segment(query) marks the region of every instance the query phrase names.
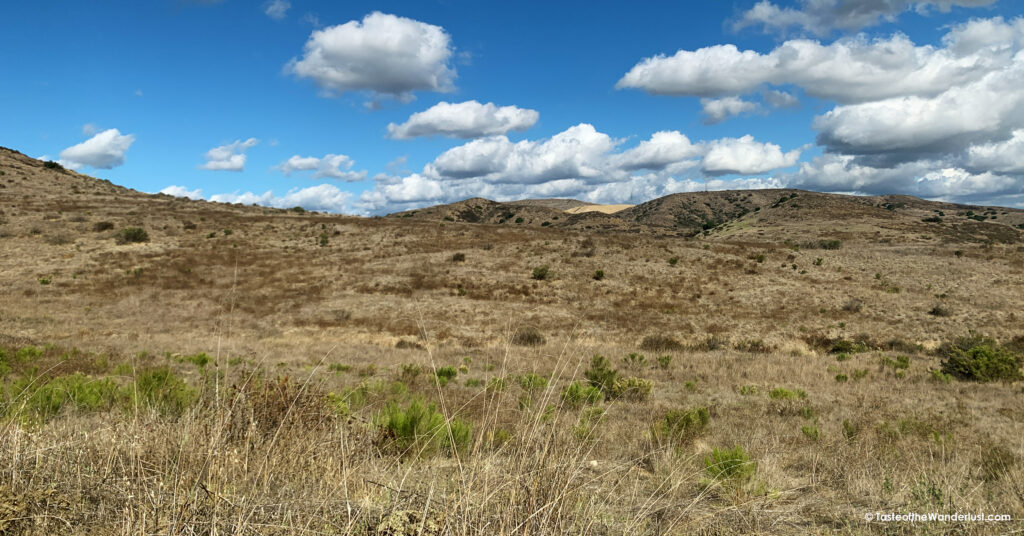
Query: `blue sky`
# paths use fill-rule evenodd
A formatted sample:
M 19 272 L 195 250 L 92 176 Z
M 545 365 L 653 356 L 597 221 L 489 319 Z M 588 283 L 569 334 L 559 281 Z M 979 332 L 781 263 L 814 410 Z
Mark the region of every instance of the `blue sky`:
M 903 193 L 934 199 L 1024 207 L 1024 27 L 1020 3 L 1003 0 L 748 0 L 625 4 L 621 2 L 360 2 L 167 0 L 147 2 L 31 2 L 7 6 L 0 22 L 0 48 L 6 53 L 0 95 L 7 104 L 0 126 L 0 144 L 140 190 L 220 200 L 360 214 L 379 214 L 477 196 L 506 200 L 528 197 L 574 197 L 594 202 L 635 203 L 674 192 L 710 189 L 785 187 L 864 194 Z

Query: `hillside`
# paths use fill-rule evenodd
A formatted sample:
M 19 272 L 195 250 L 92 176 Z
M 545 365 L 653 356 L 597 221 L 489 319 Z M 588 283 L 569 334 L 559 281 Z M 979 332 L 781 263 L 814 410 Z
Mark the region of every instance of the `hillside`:
M 1024 353 L 1024 211 L 952 205 L 898 196 L 862 197 L 784 190 L 675 194 L 612 214 L 568 214 L 569 201 L 502 203 L 478 198 L 374 219 L 198 201 L 141 193 L 0 148 L 0 427 L 0 534 L 296 534 L 431 534 L 884 534 L 985 534 L 1019 532 L 1024 514 L 1024 399 L 1019 365 Z M 948 510 L 1012 515 L 1012 522 L 886 525 L 863 522 L 864 512 L 944 512 Z M 988 359 L 999 365 L 964 373 L 955 356 Z
M 928 201 L 907 196 L 858 196 L 791 190 L 750 190 L 683 193 L 673 194 L 609 213 L 579 211 L 588 207 L 586 203 L 561 200 L 501 203 L 479 198 L 392 214 L 388 217 L 435 221 L 611 230 L 669 236 L 715 233 L 736 238 L 768 234 L 785 239 L 796 239 L 802 234 L 824 228 L 839 238 L 868 237 L 891 238 L 894 232 L 909 236 L 933 237 L 938 240 L 1013 243 L 1019 240 L 1024 218 L 1024 211 L 1017 209 L 956 204 Z

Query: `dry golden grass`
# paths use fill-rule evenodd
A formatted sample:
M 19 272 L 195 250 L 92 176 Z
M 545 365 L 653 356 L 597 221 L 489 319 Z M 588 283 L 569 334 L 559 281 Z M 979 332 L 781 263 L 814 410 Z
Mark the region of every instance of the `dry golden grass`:
M 0 151 L 0 278 L 4 291 L 0 331 L 5 367 L 0 394 L 0 534 L 1003 534 L 1021 530 L 1024 517 L 1024 393 L 1021 383 L 938 382 L 939 345 L 976 329 L 1006 343 L 1022 335 L 1024 252 L 1019 232 L 1007 225 L 977 230 L 963 221 L 933 230 L 920 221 L 928 206 L 891 211 L 869 207 L 845 218 L 809 194 L 790 212 L 753 213 L 705 236 L 683 239 L 672 233 L 465 224 L 419 219 L 364 219 L 205 203 L 132 193 L 81 175 L 46 170 L 30 159 Z M 379 420 L 389 401 L 405 406 L 416 398 L 432 402 L 445 417 L 472 425 L 471 441 L 453 455 L 403 453 Z M 649 400 L 607 400 L 595 406 L 562 403 L 562 389 L 583 377 L 594 354 L 605 355 L 621 373 L 652 382 Z M 165 366 L 194 391 L 180 415 L 138 398 L 140 380 Z M 82 395 L 43 417 L 41 393 L 69 377 L 94 387 L 110 380 L 118 392 L 105 404 L 90 406 Z M 1010 514 L 1015 521 L 996 523 L 867 523 L 862 515 L 874 511 Z M 739 445 L 756 465 L 750 477 L 714 481 L 704 464 L 714 449 Z M 651 431 L 670 409 L 708 408 L 708 426 L 671 442 Z M 118 245 L 113 236 L 128 225 L 147 229 L 149 242 Z M 840 356 L 828 351 L 837 340 L 862 341 L 864 351 Z M 459 371 L 443 388 L 432 380 L 443 366 Z M 532 329 L 544 337 L 542 344 L 512 344 Z M 806 397 L 778 398 L 777 388 L 806 392 Z M 840 249 L 817 249 L 818 240 L 842 240 Z M 550 378 L 545 388 L 524 379 L 530 373 Z M 549 266 L 551 278 L 531 279 L 538 266 Z M 949 316 L 928 314 L 939 304 Z M 892 366 L 907 355 L 907 369 Z

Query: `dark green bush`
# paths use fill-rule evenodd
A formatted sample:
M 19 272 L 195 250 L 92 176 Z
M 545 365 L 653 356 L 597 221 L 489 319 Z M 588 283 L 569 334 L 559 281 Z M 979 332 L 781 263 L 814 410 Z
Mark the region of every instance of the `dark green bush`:
M 140 243 L 149 241 L 149 235 L 143 228 L 137 227 L 128 227 L 121 230 L 118 234 L 117 238 L 119 243 Z
M 93 226 L 93 232 L 101 232 L 109 230 L 114 228 L 114 223 L 107 221 L 96 222 Z
M 459 371 L 453 366 L 445 366 L 437 369 L 435 373 L 438 382 L 442 387 L 446 385 L 449 381 L 457 377 Z
M 613 392 L 615 384 L 619 381 L 619 375 L 618 371 L 612 368 L 609 359 L 599 355 L 594 355 L 592 358 L 590 368 L 585 371 L 584 375 L 591 385 L 601 390 L 607 396 Z
M 939 349 L 944 358 L 941 371 L 962 380 L 985 382 L 996 381 L 1015 381 L 1024 379 L 1020 369 L 1024 361 L 1024 357 L 1008 348 L 999 346 L 993 339 L 972 333 L 953 342 L 945 344 Z
M 44 168 L 52 170 L 65 171 L 65 169 L 60 163 L 53 161 L 46 161 L 43 165 Z
M 818 244 L 821 249 L 830 250 L 836 250 L 840 249 L 842 245 L 842 241 L 835 239 L 830 240 L 819 240 Z
M 573 407 L 578 407 L 584 405 L 592 405 L 600 403 L 604 400 L 604 395 L 600 389 L 592 385 L 586 385 L 580 382 L 573 382 L 566 387 L 561 396 L 563 402 L 566 406 Z
M 532 272 L 532 279 L 537 280 L 545 280 L 549 278 L 551 274 L 548 266 L 541 266 L 539 267 L 535 267 Z

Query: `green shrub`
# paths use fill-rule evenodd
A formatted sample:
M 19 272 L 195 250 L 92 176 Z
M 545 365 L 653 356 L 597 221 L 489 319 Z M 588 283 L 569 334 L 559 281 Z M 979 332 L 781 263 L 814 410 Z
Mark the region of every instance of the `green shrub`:
M 628 367 L 636 369 L 642 368 L 646 363 L 646 358 L 643 354 L 635 353 L 631 353 L 623 358 L 624 364 Z
M 179 416 L 197 399 L 197 392 L 167 367 L 162 367 L 142 372 L 137 375 L 133 384 L 122 389 L 128 400 L 129 409 L 149 407 L 166 416 Z
M 542 390 L 546 388 L 549 382 L 548 378 L 534 373 L 528 373 L 518 377 L 518 382 L 523 390 L 530 393 Z
M 865 342 L 859 341 L 852 341 L 844 339 L 840 339 L 834 342 L 829 352 L 834 354 L 843 353 L 860 353 L 869 351 L 869 347 Z
M 577 439 L 582 440 L 587 440 L 592 439 L 599 425 L 602 421 L 605 414 L 604 409 L 599 407 L 588 407 L 582 410 L 575 426 L 573 432 Z
M 704 463 L 707 474 L 716 481 L 732 481 L 743 482 L 749 480 L 756 470 L 756 462 L 752 461 L 742 447 L 738 445 L 731 449 L 714 448 L 710 456 L 704 458 Z
M 830 250 L 836 250 L 840 249 L 842 245 L 842 241 L 835 239 L 830 240 L 821 240 L 817 243 L 821 249 Z
M 571 407 L 579 407 L 585 405 L 592 405 L 601 403 L 604 399 L 604 394 L 600 389 L 592 385 L 586 385 L 577 381 L 569 384 L 562 393 L 561 398 L 565 405 Z
M 802 434 L 809 439 L 813 441 L 818 441 L 820 437 L 820 432 L 817 425 L 806 425 L 801 428 Z
M 939 351 L 945 358 L 942 364 L 942 372 L 963 380 L 986 382 L 1002 380 L 1013 381 L 1024 379 L 1020 369 L 1024 360 L 1021 355 L 1008 348 L 999 346 L 993 339 L 972 333 L 968 336 L 942 346 Z
M 117 241 L 120 243 L 140 243 L 149 241 L 149 235 L 143 228 L 137 227 L 127 227 L 120 231 L 117 236 Z
M 593 276 L 593 280 L 599 281 L 603 280 L 605 277 L 605 273 L 603 270 L 597 269 L 599 270 L 596 270 Z
M 620 380 L 615 383 L 610 399 L 619 398 L 632 401 L 644 401 L 649 398 L 652 388 L 652 382 L 650 381 L 635 377 L 629 377 Z
M 65 169 L 60 163 L 53 161 L 46 161 L 43 165 L 44 168 L 47 169 L 59 171 L 65 171 Z
M 836 382 L 840 383 L 844 383 L 848 381 L 848 376 L 845 374 L 840 374 L 842 373 L 835 375 L 835 378 Z
M 203 368 L 213 359 L 208 354 L 204 353 L 200 353 L 193 355 L 184 357 L 183 360 L 190 362 L 199 367 Z
M 693 438 L 701 433 L 708 424 L 710 417 L 709 410 L 705 407 L 696 407 L 683 410 L 674 409 L 669 411 L 656 423 L 651 428 L 652 437 L 659 443 L 679 443 Z
M 849 441 L 853 441 L 859 433 L 859 428 L 855 425 L 848 419 L 844 419 L 842 424 L 844 437 Z
M 96 222 L 93 226 L 93 232 L 101 232 L 113 229 L 115 225 L 113 222 L 107 221 Z
M 399 375 L 401 380 L 408 383 L 414 383 L 418 377 L 422 374 L 422 368 L 420 365 L 409 363 L 405 363 L 400 366 L 400 373 Z
M 437 411 L 434 404 L 424 405 L 420 400 L 414 400 L 404 409 L 391 401 L 377 417 L 377 423 L 382 429 L 385 442 L 403 456 L 428 456 L 441 452 L 450 455 L 466 452 L 471 442 L 471 425 L 456 418 L 446 419 L 444 415 Z
M 590 368 L 585 371 L 584 375 L 591 385 L 601 390 L 607 398 L 613 398 L 609 395 L 613 394 L 615 384 L 619 381 L 619 374 L 617 370 L 611 368 L 609 359 L 599 355 L 594 355 L 592 358 Z
M 892 368 L 893 370 L 900 371 L 908 369 L 910 360 L 909 356 L 901 355 L 894 360 L 885 356 L 881 360 L 882 365 Z
M 446 366 L 436 369 L 435 374 L 438 384 L 443 387 L 451 380 L 456 378 L 458 374 L 456 367 L 452 366 Z
M 16 414 L 36 422 L 43 423 L 57 416 L 64 407 L 68 406 L 87 411 L 93 411 L 112 408 L 118 398 L 118 386 L 113 380 L 88 377 L 80 373 L 57 377 L 41 382 L 37 379 L 26 377 L 21 378 L 12 385 L 12 392 L 15 396 L 15 402 L 9 406 L 8 413 L 12 415 Z
M 678 257 L 672 257 L 668 259 L 668 263 L 672 266 L 676 266 L 677 265 L 679 260 Z
M 545 280 L 549 278 L 551 274 L 548 266 L 541 266 L 533 268 L 532 274 L 532 279 L 537 280 Z
M 930 371 L 932 379 L 937 382 L 947 384 L 952 382 L 953 376 L 949 374 L 944 373 L 938 369 L 934 369 Z
M 662 355 L 657 358 L 657 362 L 660 369 L 665 370 L 669 369 L 671 362 L 673 358 L 672 355 Z
M 805 391 L 798 389 L 793 391 L 783 388 L 774 388 L 769 393 L 769 398 L 776 400 L 803 399 L 807 399 L 807 395 Z
M 458 262 L 464 262 L 466 261 L 466 257 L 465 253 L 457 252 L 459 253 L 454 253 L 451 258 L 451 262 L 455 263 Z

